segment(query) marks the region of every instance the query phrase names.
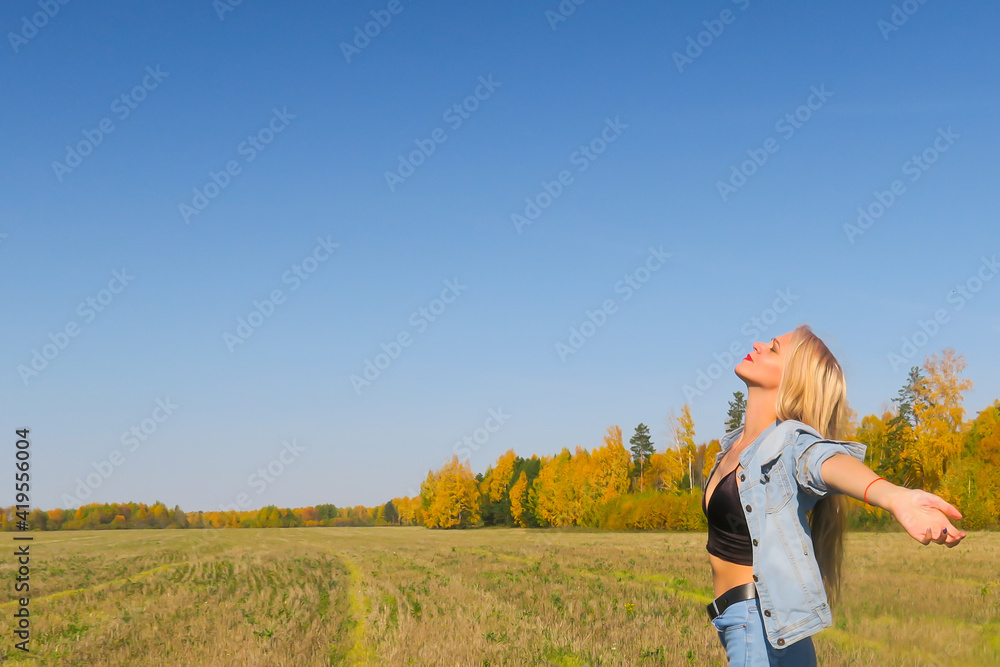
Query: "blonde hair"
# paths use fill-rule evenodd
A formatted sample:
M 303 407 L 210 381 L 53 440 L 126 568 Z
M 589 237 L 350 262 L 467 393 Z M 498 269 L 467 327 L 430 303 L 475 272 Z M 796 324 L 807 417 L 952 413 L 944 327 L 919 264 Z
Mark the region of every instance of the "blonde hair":
M 790 342 L 791 352 L 785 362 L 776 402 L 776 416 L 783 421 L 789 419 L 799 421 L 816 429 L 826 439 L 845 440 L 849 413 L 846 396 L 846 383 L 839 363 L 821 339 L 817 337 L 807 325 L 801 325 L 794 330 Z M 843 536 L 846 526 L 847 497 L 839 493 L 831 492 L 819 500 L 810 512 L 809 521 L 814 553 L 821 572 L 831 610 L 840 599 L 841 567 L 843 556 Z

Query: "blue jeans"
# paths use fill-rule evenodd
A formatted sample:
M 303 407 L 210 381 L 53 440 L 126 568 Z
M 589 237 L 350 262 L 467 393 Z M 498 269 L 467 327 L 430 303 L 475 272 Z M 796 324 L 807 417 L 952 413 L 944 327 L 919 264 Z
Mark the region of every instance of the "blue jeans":
M 780 649 L 772 647 L 765 635 L 764 624 L 757 598 L 735 602 L 726 608 L 723 613 L 710 621 L 716 630 L 726 652 L 729 667 L 781 666 L 786 667 L 816 667 L 817 663 L 814 645 L 810 636 Z

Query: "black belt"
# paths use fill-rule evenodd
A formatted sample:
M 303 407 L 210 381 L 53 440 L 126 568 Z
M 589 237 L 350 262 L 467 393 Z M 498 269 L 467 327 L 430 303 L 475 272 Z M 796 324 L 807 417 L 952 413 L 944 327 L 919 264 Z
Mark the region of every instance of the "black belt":
M 758 597 L 754 582 L 748 582 L 748 583 L 734 587 L 726 591 L 707 606 L 710 621 L 724 612 L 726 608 L 736 602 Z

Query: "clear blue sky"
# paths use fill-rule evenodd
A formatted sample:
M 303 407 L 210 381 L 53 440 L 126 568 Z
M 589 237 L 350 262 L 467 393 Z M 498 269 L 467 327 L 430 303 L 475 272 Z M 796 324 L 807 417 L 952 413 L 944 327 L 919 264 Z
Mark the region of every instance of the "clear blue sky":
M 998 8 L 993 4 L 928 2 L 892 25 L 893 3 L 585 2 L 557 22 L 558 2 L 242 3 L 221 15 L 210 0 L 163 4 L 70 2 L 48 18 L 34 1 L 3 6 L 0 258 L 5 324 L 0 329 L 0 437 L 13 444 L 17 427 L 32 428 L 32 505 L 63 508 L 89 473 L 105 469 L 86 501 L 163 501 L 190 510 L 214 510 L 246 493 L 244 507 L 375 504 L 417 491 L 428 470 L 438 468 L 461 441 L 478 473 L 510 447 L 523 456 L 599 446 L 607 426 L 648 424 L 658 449 L 668 444 L 667 417 L 690 402 L 700 442 L 723 435 L 728 399 L 743 386 L 729 362 L 699 397 L 684 393 L 733 343 L 741 352 L 808 322 L 846 368 L 850 402 L 862 415 L 881 411 L 923 357 L 952 346 L 968 360 L 970 417 L 1000 396 L 998 278 L 989 263 L 998 251 Z M 939 311 L 945 321 L 899 364 L 889 361 Z M 571 333 L 609 300 L 611 313 L 572 349 Z M 344 52 L 375 11 L 385 24 L 360 48 Z M 359 385 L 367 360 L 384 366 L 370 385 Z M 237 345 L 239 318 L 261 325 Z M 860 206 L 874 215 L 851 234 Z M 396 358 L 378 355 L 403 335 Z M 271 481 L 251 476 L 271 463 Z M 753 317 L 771 322 L 753 332 Z

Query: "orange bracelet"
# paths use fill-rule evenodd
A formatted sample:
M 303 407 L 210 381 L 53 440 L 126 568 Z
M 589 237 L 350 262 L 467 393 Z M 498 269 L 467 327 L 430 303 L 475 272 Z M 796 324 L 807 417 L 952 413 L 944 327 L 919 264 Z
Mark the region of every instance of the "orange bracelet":
M 883 477 L 879 477 L 874 480 L 872 480 L 866 488 L 865 492 L 864 493 L 864 500 L 865 504 L 868 504 L 866 498 L 868 490 L 868 489 L 871 485 L 872 484 L 880 479 L 883 480 L 888 481 Z

